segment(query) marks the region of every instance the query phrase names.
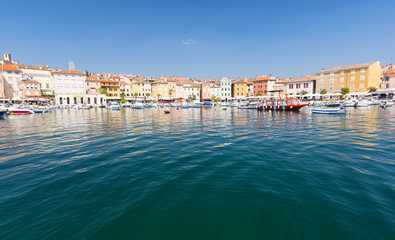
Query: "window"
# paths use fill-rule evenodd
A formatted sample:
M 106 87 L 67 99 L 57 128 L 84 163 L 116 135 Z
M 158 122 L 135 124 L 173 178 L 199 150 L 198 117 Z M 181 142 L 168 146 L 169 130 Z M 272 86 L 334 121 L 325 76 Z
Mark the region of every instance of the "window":
M 330 72 L 330 76 L 333 76 L 334 74 L 334 72 Z
M 355 70 L 351 70 L 351 73 L 355 73 Z
M 344 82 L 344 77 L 341 77 L 340 80 L 340 82 Z
M 322 85 L 320 88 L 320 91 L 324 90 L 323 89 Z
M 26 91 L 26 95 L 30 95 L 30 91 Z
M 289 84 L 289 89 L 293 89 L 293 84 Z
M 361 72 L 365 72 L 365 71 L 364 67 L 362 70 L 361 68 Z
M 351 76 L 350 79 L 352 81 L 356 80 L 355 79 L 355 76 Z
M 37 90 L 36 92 L 35 90 L 35 96 L 38 96 L 39 95 Z
M 320 79 L 320 84 L 323 84 L 324 82 L 324 80 L 322 79 Z
M 333 91 L 333 86 L 330 86 L 329 90 L 332 91 Z
M 330 78 L 330 82 L 331 84 L 334 83 L 334 78 Z
M 296 84 L 296 89 L 299 89 L 300 88 L 300 84 Z
M 354 89 L 354 84 L 350 84 L 350 89 Z
M 365 80 L 365 75 L 361 75 L 360 78 L 361 81 Z
M 362 82 L 359 86 L 360 89 L 364 89 L 364 84 Z
M 342 86 L 341 84 L 339 88 L 340 90 L 344 88 L 343 84 Z
M 303 87 L 306 88 L 308 88 L 309 84 L 310 83 L 304 83 Z
M 343 75 L 344 73 L 344 71 L 340 71 L 342 72 L 339 74 Z

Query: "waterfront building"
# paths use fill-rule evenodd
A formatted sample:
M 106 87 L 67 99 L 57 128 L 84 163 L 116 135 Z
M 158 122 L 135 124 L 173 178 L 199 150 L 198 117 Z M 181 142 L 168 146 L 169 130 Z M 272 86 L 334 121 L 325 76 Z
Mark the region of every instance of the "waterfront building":
M 316 73 L 317 80 L 316 85 L 316 92 L 320 92 L 321 90 L 326 89 L 328 93 L 333 93 L 340 92 L 343 87 L 346 87 L 350 89 L 350 92 L 362 92 L 366 91 L 368 87 L 372 86 L 378 88 L 379 88 L 380 84 L 380 79 L 381 69 L 380 65 L 378 61 L 375 62 L 336 67 L 321 71 Z
M 99 76 L 94 75 L 94 76 L 86 78 L 86 93 L 84 97 L 84 103 L 89 104 L 93 106 L 98 106 L 104 104 L 105 104 L 106 95 L 100 93 L 100 83 Z
M 86 80 L 86 75 L 82 71 L 76 70 L 53 70 L 52 73 L 52 81 L 54 86 L 55 98 L 55 102 L 61 105 L 80 104 L 84 103 L 84 96 L 86 92 L 85 84 Z
M 248 98 L 250 96 L 254 96 L 254 88 L 253 79 L 246 79 L 247 83 L 247 94 Z
M 17 64 L 22 72 L 22 79 L 27 80 L 34 80 L 38 82 L 39 82 L 42 94 L 50 95 L 54 95 L 53 89 L 54 89 L 52 81 L 51 72 L 49 66 L 37 66 L 21 64 Z
M 395 68 L 392 68 L 383 74 L 383 76 L 381 86 L 384 89 L 395 89 Z
M 145 96 L 145 99 L 149 98 L 151 95 L 151 83 L 147 81 L 140 81 L 138 82 L 132 82 L 131 87 L 131 96 L 134 98 L 139 98 L 143 99 Z
M 106 95 L 106 102 L 111 101 L 116 100 L 114 101 L 120 100 L 120 92 L 119 88 L 120 88 L 119 82 L 120 77 L 118 76 L 110 76 L 104 75 L 101 79 L 99 83 L 100 83 L 100 92 Z
M 122 93 L 124 94 L 124 98 L 129 99 L 132 97 L 131 86 L 130 84 L 126 82 L 121 80 L 119 83 L 120 85 L 120 96 L 122 99 L 121 95 Z
M 21 84 L 22 77 L 22 73 L 21 71 L 16 65 L 9 61 L 5 60 L 2 60 L 4 64 L 0 64 L 0 70 L 2 73 L 2 83 L 4 87 L 3 91 L 3 95 L 5 92 L 5 98 L 14 101 L 21 101 L 22 99 Z
M 232 92 L 231 87 L 231 79 L 226 77 L 222 77 L 219 82 L 220 90 L 220 96 L 221 100 L 225 100 L 226 102 L 229 98 L 233 97 L 231 95 Z
M 273 87 L 273 91 L 279 91 L 281 93 L 287 93 L 287 82 L 291 79 L 287 79 L 285 78 L 283 79 L 279 79 L 274 83 Z
M 211 97 L 220 98 L 221 94 L 221 88 L 220 86 L 216 84 L 212 84 L 211 87 Z
M 211 99 L 212 94 L 211 93 L 211 87 L 213 84 L 207 81 L 201 83 L 201 97 L 199 97 L 203 100 L 201 101 L 210 101 Z
M 267 82 L 270 77 L 265 75 L 261 76 L 259 76 L 257 75 L 255 79 L 251 82 L 253 82 L 253 92 L 254 90 L 253 96 L 266 96 L 267 94 Z
M 173 96 L 175 99 L 184 98 L 184 88 L 182 83 L 180 82 L 176 82 L 176 86 L 173 92 Z
M 196 83 L 184 83 L 183 86 L 184 90 L 184 94 L 183 98 L 186 99 L 190 99 L 199 100 L 200 102 L 201 96 L 201 85 Z
M 247 97 L 248 90 L 247 86 L 248 86 L 246 81 L 244 80 L 239 80 L 232 83 L 232 97 L 236 98 Z
M 38 103 L 39 102 L 45 101 L 45 99 L 41 94 L 40 84 L 38 81 L 34 80 L 22 80 L 21 85 L 22 94 L 22 98 L 24 102 L 34 102 Z
M 152 97 L 157 99 L 160 100 L 169 100 L 169 88 L 168 83 L 164 80 L 157 80 L 151 83 L 151 87 Z
M 311 75 L 307 75 L 299 78 L 294 79 L 290 79 L 290 80 L 286 82 L 286 93 L 289 95 L 300 95 L 304 90 L 306 94 L 314 94 L 315 92 L 315 88 L 316 76 Z

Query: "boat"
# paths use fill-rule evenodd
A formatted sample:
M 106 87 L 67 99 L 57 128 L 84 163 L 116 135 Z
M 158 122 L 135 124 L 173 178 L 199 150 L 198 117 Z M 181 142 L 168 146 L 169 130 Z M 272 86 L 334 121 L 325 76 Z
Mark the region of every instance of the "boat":
M 6 116 L 7 115 L 7 111 L 5 110 L 0 110 L 0 118 L 2 118 Z
M 237 107 L 240 109 L 257 109 L 258 107 L 258 102 L 241 102 Z
M 298 98 L 289 98 L 286 93 L 284 97 L 282 97 L 280 93 L 278 97 L 279 98 L 268 99 L 270 100 L 265 100 L 265 102 L 259 106 L 258 105 L 258 110 L 264 110 L 268 111 L 272 110 L 273 111 L 298 111 L 302 108 L 309 105 L 309 104 L 305 103 L 301 103 Z
M 382 101 L 379 103 L 379 106 L 383 108 L 390 107 L 394 104 L 392 102 Z
M 134 104 L 132 104 L 132 108 L 135 109 L 143 109 L 144 107 L 144 103 L 143 105 L 142 101 L 136 100 Z
M 345 114 L 346 112 L 346 110 L 341 108 L 314 108 L 316 109 L 311 109 L 311 112 L 317 114 Z
M 231 107 L 237 107 L 237 102 L 230 102 L 229 105 Z
M 194 100 L 192 107 L 195 108 L 201 108 L 202 107 L 202 103 L 198 100 Z
M 123 102 L 122 107 L 127 108 L 129 108 L 133 105 L 128 101 L 124 103 Z
M 210 102 L 204 102 L 202 105 L 203 108 L 211 108 L 212 107 L 212 103 Z
M 118 102 L 110 102 L 108 108 L 108 109 L 113 110 L 120 110 L 120 106 Z
M 165 114 L 169 114 L 171 112 L 169 110 L 165 110 L 164 112 Z
M 230 105 L 226 102 L 221 102 L 220 105 L 222 107 L 227 107 Z
M 34 111 L 30 110 L 32 109 L 24 108 L 20 108 L 12 107 L 8 109 L 9 113 L 12 115 L 19 115 L 34 114 Z

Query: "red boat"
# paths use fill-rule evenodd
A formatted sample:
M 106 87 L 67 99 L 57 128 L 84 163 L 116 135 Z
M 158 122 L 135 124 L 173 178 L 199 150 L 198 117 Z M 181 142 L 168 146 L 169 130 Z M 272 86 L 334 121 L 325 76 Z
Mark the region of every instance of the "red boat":
M 279 95 L 279 98 L 267 100 L 264 101 L 263 104 L 259 105 L 258 110 L 263 110 L 270 111 L 268 110 L 277 111 L 298 111 L 303 107 L 309 105 L 307 104 L 303 104 L 296 98 L 290 98 L 289 99 L 286 93 L 284 98 Z
M 10 114 L 14 115 L 29 114 L 33 114 L 34 112 L 32 110 L 24 108 L 10 108 L 7 110 L 11 113 Z

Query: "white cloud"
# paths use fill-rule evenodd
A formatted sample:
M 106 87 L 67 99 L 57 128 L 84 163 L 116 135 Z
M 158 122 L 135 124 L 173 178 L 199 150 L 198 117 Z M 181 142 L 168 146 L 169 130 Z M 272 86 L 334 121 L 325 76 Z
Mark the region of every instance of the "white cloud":
M 181 42 L 185 45 L 191 45 L 195 43 L 193 39 L 189 38 L 190 39 L 184 40 Z

